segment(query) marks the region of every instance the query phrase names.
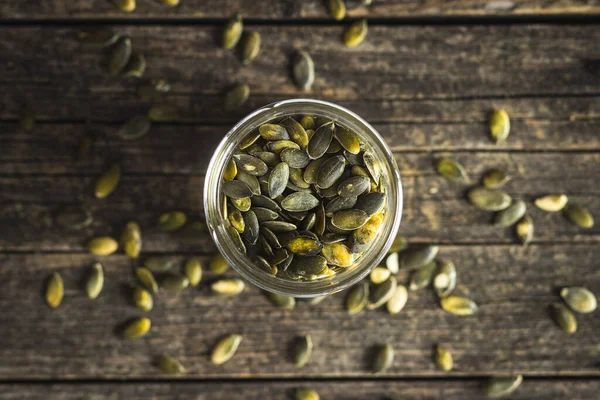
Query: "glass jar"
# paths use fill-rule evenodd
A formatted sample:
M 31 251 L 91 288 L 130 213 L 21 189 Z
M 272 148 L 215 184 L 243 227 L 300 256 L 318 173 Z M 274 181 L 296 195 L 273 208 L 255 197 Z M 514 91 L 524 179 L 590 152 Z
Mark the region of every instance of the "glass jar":
M 284 295 L 296 297 L 311 297 L 327 295 L 343 290 L 363 279 L 383 259 L 395 238 L 399 227 L 402 213 L 402 186 L 398 168 L 391 151 L 377 131 L 368 123 L 356 114 L 340 106 L 328 102 L 309 99 L 295 99 L 273 103 L 256 110 L 244 118 L 232 128 L 222 140 L 211 159 L 208 169 L 204 187 L 204 209 L 209 230 L 219 250 L 231 266 L 248 281 L 265 290 Z M 238 250 L 226 230 L 227 220 L 222 216 L 221 207 L 224 196 L 221 191 L 222 178 L 225 167 L 241 140 L 264 123 L 284 117 L 304 114 L 326 118 L 356 133 L 365 144 L 369 147 L 381 164 L 381 172 L 387 200 L 383 222 L 376 238 L 358 260 L 357 264 L 329 278 L 311 281 L 294 281 L 271 275 L 254 265 L 249 258 Z

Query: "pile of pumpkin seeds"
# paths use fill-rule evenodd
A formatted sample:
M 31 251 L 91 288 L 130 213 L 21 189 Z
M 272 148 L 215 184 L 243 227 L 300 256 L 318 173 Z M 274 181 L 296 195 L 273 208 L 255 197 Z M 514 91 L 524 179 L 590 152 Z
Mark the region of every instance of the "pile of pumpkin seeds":
M 264 124 L 244 138 L 227 165 L 222 178 L 223 214 L 231 239 L 241 253 L 246 254 L 258 268 L 269 274 L 290 280 L 312 280 L 328 278 L 355 265 L 364 251 L 373 243 L 383 222 L 386 200 L 380 163 L 366 144 L 362 143 L 358 135 L 333 121 L 305 116 L 290 117 Z

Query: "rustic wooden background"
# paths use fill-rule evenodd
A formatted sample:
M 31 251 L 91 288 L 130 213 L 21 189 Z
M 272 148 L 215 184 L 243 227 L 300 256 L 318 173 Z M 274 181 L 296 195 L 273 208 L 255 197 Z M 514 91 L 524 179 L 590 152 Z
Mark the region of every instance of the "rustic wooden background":
M 322 0 L 182 0 L 178 7 L 166 8 L 152 0 L 139 0 L 136 12 L 123 14 L 105 0 L 6 0 L 0 3 L 0 352 L 0 399 L 290 399 L 294 387 L 315 387 L 324 399 L 478 399 L 486 376 L 521 372 L 526 379 L 512 399 L 594 399 L 600 390 L 600 318 L 595 314 L 578 316 L 579 332 L 569 337 L 553 325 L 547 310 L 562 286 L 583 285 L 600 294 L 600 227 L 582 231 L 559 216 L 534 209 L 530 200 L 547 193 L 562 192 L 600 215 L 600 2 L 579 0 L 447 1 L 374 0 L 372 6 L 353 8 L 348 15 L 370 19 L 369 36 L 357 49 L 346 49 L 339 39 L 348 21 L 336 22 L 327 17 Z M 141 340 L 124 342 L 115 335 L 115 327 L 141 312 L 129 303 L 126 292 L 134 262 L 120 254 L 102 258 L 106 273 L 106 288 L 97 300 L 88 300 L 79 287 L 87 268 L 94 260 L 82 246 L 92 235 L 118 235 L 126 221 L 137 220 L 143 228 L 144 255 L 160 254 L 209 256 L 216 250 L 209 239 L 157 232 L 153 227 L 161 212 L 183 209 L 195 222 L 203 219 L 201 192 L 209 155 L 229 127 L 249 111 L 275 100 L 306 96 L 333 101 L 354 110 L 373 123 L 393 149 L 403 177 L 405 207 L 401 232 L 415 243 L 440 243 L 442 256 L 454 260 L 459 272 L 459 292 L 472 298 L 481 306 L 478 315 L 460 318 L 443 312 L 430 291 L 411 292 L 407 307 L 397 317 L 376 310 L 349 317 L 343 307 L 343 292 L 313 306 L 300 306 L 292 311 L 275 308 L 257 288 L 250 287 L 241 295 L 224 301 L 211 295 L 206 283 L 215 278 L 208 272 L 199 288 L 156 298 L 151 333 Z M 175 123 L 155 124 L 147 137 L 133 142 L 120 141 L 116 133 L 119 123 L 149 107 L 135 96 L 140 80 L 107 76 L 105 51 L 81 47 L 77 37 L 82 27 L 109 26 L 131 37 L 135 49 L 144 53 L 149 63 L 145 78 L 167 78 L 173 86 L 162 102 L 177 105 L 182 117 Z M 462 162 L 475 182 L 488 168 L 505 167 L 515 178 L 506 191 L 527 201 L 537 229 L 529 249 L 517 245 L 511 231 L 490 227 L 490 214 L 475 210 L 465 200 L 466 185 L 453 184 L 436 175 L 431 161 L 446 154 Z M 247 29 L 262 33 L 262 53 L 249 67 L 242 66 L 235 52 L 221 50 L 216 43 L 223 23 L 235 10 L 245 15 Z M 289 57 L 295 48 L 307 49 L 315 59 L 317 76 L 311 92 L 298 92 L 290 78 Z M 94 213 L 94 224 L 81 232 L 57 228 L 52 218 L 60 207 L 82 203 Z M 93 198 L 93 183 L 110 161 L 121 161 L 125 174 L 116 192 L 104 201 Z M 217 339 L 228 333 L 243 333 L 244 340 L 236 356 L 224 366 L 211 366 L 208 355 Z M 512 135 L 498 146 L 487 137 L 486 120 L 493 107 L 505 107 L 512 119 Z M 311 333 L 316 348 L 309 365 L 297 370 L 286 357 L 290 341 L 299 333 Z M 367 370 L 368 351 L 383 342 L 393 343 L 397 356 L 392 368 L 376 377 Z M 66 294 L 62 306 L 53 312 L 44 303 L 42 294 L 45 277 L 58 270 L 65 280 Z M 247 82 L 253 91 L 249 102 L 236 114 L 222 111 L 223 92 L 235 82 Z M 177 379 L 163 375 L 150 362 L 160 352 L 176 356 L 190 371 Z M 443 374 L 430 362 L 434 343 L 445 343 L 454 353 L 455 370 Z M 22 104 L 31 103 L 39 122 L 32 132 L 24 132 L 16 120 Z M 90 133 L 96 137 L 90 156 L 80 161 L 74 155 L 79 139 Z

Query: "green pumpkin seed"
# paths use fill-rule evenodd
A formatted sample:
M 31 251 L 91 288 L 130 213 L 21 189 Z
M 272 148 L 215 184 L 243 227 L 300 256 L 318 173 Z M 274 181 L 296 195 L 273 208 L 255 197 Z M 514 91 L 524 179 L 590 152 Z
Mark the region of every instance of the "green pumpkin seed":
M 190 257 L 186 262 L 184 266 L 184 273 L 188 280 L 190 285 L 194 287 L 198 285 L 202 278 L 202 265 L 200 261 L 197 257 Z
M 552 194 L 554 195 L 549 195 L 538 198 L 535 201 L 535 205 L 540 209 L 544 211 L 551 212 L 556 212 L 560 211 L 565 208 L 568 202 L 568 197 L 563 194 Z
M 295 308 L 295 304 L 296 302 L 294 297 L 293 297 L 282 295 L 275 293 L 268 293 L 268 297 L 271 302 L 275 305 L 281 308 L 287 309 L 291 309 Z
M 128 12 L 132 12 L 136 7 L 136 0 L 112 0 L 116 7 L 118 7 L 121 11 Z
M 259 223 L 257 218 L 253 211 L 250 210 L 243 214 L 244 223 L 245 227 L 244 231 L 241 235 L 247 242 L 253 245 L 257 242 L 259 233 Z
M 93 254 L 103 256 L 113 254 L 118 248 L 118 242 L 110 237 L 96 237 L 89 241 L 87 244 L 88 251 Z
M 121 245 L 125 253 L 130 257 L 134 258 L 138 258 L 139 254 L 141 250 L 142 243 L 141 236 L 141 232 L 140 228 L 138 224 L 134 222 L 129 222 L 125 227 L 121 236 Z
M 497 398 L 508 395 L 513 392 L 519 387 L 523 380 L 522 374 L 509 377 L 496 377 L 490 378 L 484 390 L 485 395 L 489 398 Z
M 436 271 L 437 265 L 436 261 L 433 260 L 413 273 L 410 280 L 409 289 L 412 291 L 420 290 L 428 286 L 431 282 L 435 271 Z
M 595 296 L 592 292 L 585 288 L 581 287 L 568 287 L 561 290 L 560 295 L 568 306 L 575 312 L 584 313 L 590 313 L 594 311 L 597 307 L 597 301 Z
M 397 282 L 396 278 L 392 276 L 387 280 L 379 284 L 374 286 L 373 290 L 371 290 L 370 295 L 368 307 L 370 309 L 375 309 L 387 303 L 392 297 L 396 291 L 397 287 Z
M 342 150 L 342 146 L 340 144 L 337 140 L 338 139 L 333 138 L 327 150 L 326 149 L 326 154 L 335 154 L 341 151 Z
M 466 171 L 462 165 L 458 162 L 454 160 L 446 158 L 441 158 L 436 163 L 436 169 L 439 174 L 444 177 L 450 180 L 455 181 L 468 181 L 468 177 Z
M 364 164 L 367 169 L 373 180 L 378 182 L 381 174 L 379 161 L 375 158 L 374 154 L 369 151 L 365 151 L 363 154 L 363 160 Z
M 96 183 L 95 188 L 95 194 L 96 198 L 101 199 L 105 198 L 113 192 L 117 186 L 119 182 L 121 175 L 121 169 L 119 165 L 115 164 L 111 166 L 110 165 L 109 169 L 102 174 Z
M 471 203 L 478 208 L 488 211 L 500 211 L 505 209 L 510 206 L 512 200 L 508 194 L 499 189 L 491 189 L 483 187 L 475 187 L 469 191 L 468 196 Z
M 146 69 L 146 62 L 145 58 L 143 54 L 134 52 L 131 55 L 128 62 L 124 68 L 123 72 L 125 76 L 130 76 L 140 78 L 143 76 Z
M 344 34 L 344 44 L 348 47 L 355 47 L 362 43 L 366 37 L 368 31 L 368 27 L 367 22 L 364 18 L 363 20 L 354 22 L 353 24 L 348 27 Z
M 238 279 L 223 279 L 216 281 L 211 284 L 211 289 L 213 292 L 223 296 L 232 296 L 240 294 L 245 289 L 245 284 L 242 280 Z
M 173 274 L 165 276 L 160 283 L 160 288 L 172 292 L 178 292 L 188 287 L 189 285 L 189 281 L 186 276 L 180 275 L 171 275 Z
M 570 221 L 574 224 L 586 229 L 594 227 L 594 219 L 592 215 L 588 210 L 581 206 L 577 204 L 568 204 L 564 210 L 565 214 Z
M 141 317 L 133 320 L 125 326 L 123 333 L 123 337 L 126 339 L 133 339 L 142 337 L 146 335 L 149 331 L 151 327 L 151 320 L 145 317 Z
M 252 191 L 253 195 L 260 195 L 261 193 L 260 185 L 259 180 L 256 176 L 252 175 L 251 175 L 240 169 L 237 174 L 236 179 L 245 183 L 249 186 Z
M 504 170 L 493 169 L 486 173 L 483 178 L 483 185 L 488 188 L 493 189 L 498 189 L 503 187 L 506 183 L 512 179 L 512 177 L 508 175 Z
M 288 242 L 286 246 L 292 253 L 297 254 L 304 256 L 312 256 L 316 255 L 320 253 L 323 246 L 318 240 L 310 238 L 301 237 L 297 237 Z
M 79 206 L 74 206 L 72 207 L 68 207 L 61 209 L 54 219 L 55 223 L 61 227 L 70 229 L 75 230 L 80 230 L 87 227 L 91 225 L 93 221 L 92 215 L 90 211 Z
M 370 186 L 370 182 L 369 178 L 360 176 L 355 176 L 347 179 L 341 182 L 337 187 L 337 193 L 342 197 L 356 197 L 368 190 Z
M 280 161 L 279 157 L 274 153 L 270 152 L 264 152 L 263 151 L 259 152 L 253 153 L 253 155 L 261 160 L 266 163 L 268 167 L 272 168 L 276 166 Z
M 349 314 L 352 315 L 358 314 L 360 312 L 367 306 L 369 299 L 369 284 L 364 281 L 357 284 L 348 292 L 346 299 L 346 308 Z
M 405 306 L 407 302 L 408 298 L 408 291 L 404 285 L 397 285 L 397 286 L 394 292 L 387 302 L 386 307 L 389 313 L 393 315 L 398 314 Z
M 314 130 L 316 126 L 315 127 L 315 122 L 312 116 L 308 115 L 304 115 L 300 120 L 300 123 L 302 127 L 306 130 Z
M 560 303 L 556 303 L 551 306 L 551 313 L 552 317 L 555 322 L 564 332 L 568 334 L 572 334 L 576 332 L 577 328 L 577 322 L 575 317 L 571 310 L 564 305 Z
M 261 207 L 252 207 L 251 209 L 255 214 L 259 222 L 272 221 L 273 221 L 279 218 L 279 214 L 276 212 L 267 208 Z
M 270 263 L 263 258 L 264 257 L 257 256 L 254 261 L 254 264 L 264 271 L 270 274 L 272 274 L 273 270 L 273 268 Z M 265 244 L 268 245 L 268 243 Z
M 427 245 L 411 251 L 402 254 L 400 258 L 399 269 L 401 271 L 409 271 L 416 270 L 428 264 L 434 260 L 439 250 L 439 246 L 433 245 Z
M 527 246 L 533 238 L 534 232 L 534 226 L 533 219 L 529 215 L 525 215 L 516 225 L 516 234 L 518 238 L 523 245 L 523 246 Z
M 356 203 L 355 208 L 363 211 L 372 216 L 382 210 L 385 205 L 386 197 L 385 193 L 377 192 L 372 192 L 359 196 Z
M 174 258 L 167 256 L 152 256 L 145 259 L 144 266 L 152 272 L 164 272 L 172 268 L 175 262 Z
M 237 165 L 239 171 L 243 171 L 247 173 L 254 176 L 262 176 L 268 172 L 268 166 L 261 160 L 256 157 L 245 154 L 240 154 L 232 156 Z
M 357 197 L 336 197 L 328 203 L 325 208 L 325 212 L 328 217 L 332 217 L 336 212 L 343 210 L 350 209 L 354 207 L 357 201 Z
M 251 201 L 250 197 L 245 197 L 243 198 L 237 198 L 239 199 L 231 198 L 230 200 L 233 205 L 240 211 L 245 212 L 251 209 Z
M 286 187 L 289 180 L 289 166 L 283 162 L 276 165 L 271 171 L 268 181 L 269 197 L 272 199 L 282 194 Z
M 314 62 L 312 58 L 308 52 L 299 50 L 294 53 L 292 64 L 293 66 L 292 71 L 294 80 L 298 88 L 304 90 L 310 90 L 315 78 L 315 69 Z
M 223 179 L 226 181 L 230 181 L 234 179 L 236 177 L 237 173 L 237 167 L 234 160 L 230 159 L 228 162 L 226 167 L 223 173 Z
M 354 210 L 343 210 L 338 212 L 334 214 L 330 222 L 336 227 L 343 230 L 355 230 L 365 225 L 370 218 L 368 214 L 361 210 L 352 209 Z
M 453 370 L 453 358 L 451 352 L 447 348 L 442 345 L 438 344 L 435 348 L 435 353 L 434 360 L 437 367 L 443 371 L 447 372 Z
M 222 189 L 223 193 L 227 196 L 233 199 L 237 199 L 248 198 L 253 195 L 251 188 L 245 183 L 240 181 L 233 180 L 231 181 L 227 181 L 223 182 Z
M 327 261 L 324 257 L 320 256 L 295 256 L 294 259 L 289 267 L 290 272 L 291 272 L 295 275 L 302 276 L 317 275 L 323 272 L 327 267 Z
M 281 125 L 275 124 L 264 124 L 259 127 L 260 136 L 266 140 L 272 141 L 285 140 L 289 140 L 290 138 L 289 134 L 285 127 Z
M 333 134 L 334 124 L 330 122 L 319 127 L 309 141 L 307 148 L 307 153 L 312 160 L 320 158 L 324 155 L 330 144 L 333 138 Z
M 182 227 L 187 221 L 187 217 L 184 212 L 177 211 L 167 212 L 159 217 L 157 225 L 160 230 L 167 232 L 171 232 L 176 230 Z
M 226 272 L 229 268 L 229 265 L 223 256 L 220 253 L 211 258 L 209 262 L 209 268 L 212 273 L 218 274 L 222 274 Z
M 300 226 L 300 230 L 305 231 L 310 231 L 314 226 L 316 222 L 316 212 L 312 212 L 308 214 L 302 222 Z
M 456 287 L 457 277 L 455 265 L 451 261 L 447 260 L 440 260 L 438 263 L 438 268 L 435 274 L 433 281 L 433 286 L 435 290 L 437 295 L 441 298 L 449 296 Z
M 328 0 L 328 9 L 329 15 L 335 19 L 336 20 L 341 20 L 345 17 L 346 13 L 346 8 L 343 0 Z
M 300 212 L 307 211 L 313 209 L 318 206 L 319 200 L 310 194 L 302 192 L 297 192 L 289 195 L 284 198 L 281 202 L 281 206 L 284 210 L 292 212 Z
M 243 31 L 243 25 L 242 18 L 240 14 L 235 14 L 227 23 L 223 32 L 222 45 L 224 49 L 231 49 L 235 47 L 240 39 Z
M 138 139 L 144 136 L 149 132 L 151 125 L 150 120 L 146 117 L 142 115 L 134 117 L 130 119 L 121 126 L 118 133 L 121 138 L 127 140 L 133 140 Z
M 508 115 L 505 110 L 499 109 L 501 110 L 495 110 L 492 114 L 489 123 L 490 133 L 493 140 L 497 143 L 505 140 L 509 136 L 510 130 L 510 120 Z
M 304 366 L 309 360 L 312 352 L 313 346 L 312 340 L 310 335 L 303 335 L 295 338 L 294 343 L 292 354 L 293 356 L 293 361 L 296 367 L 300 368 Z
M 287 222 L 283 221 L 266 221 L 262 223 L 261 222 L 260 226 L 268 229 L 274 232 L 289 232 L 293 231 L 297 229 L 297 226 L 292 223 Z
M 311 161 L 305 169 L 303 176 L 304 181 L 310 184 L 317 184 L 317 179 L 318 173 L 321 167 L 328 159 L 324 157 Z
M 144 267 L 140 267 L 135 269 L 136 276 L 141 283 L 149 290 L 153 293 L 158 293 L 158 285 L 151 271 Z
M 158 357 L 157 364 L 163 373 L 171 375 L 180 375 L 186 373 L 186 370 L 182 364 L 176 359 L 168 355 L 164 354 Z
M 508 227 L 513 225 L 519 221 L 525 214 L 526 210 L 526 205 L 524 201 L 520 200 L 514 200 L 510 205 L 510 206 L 503 210 L 498 212 L 495 216 L 494 221 L 494 226 L 504 227 Z
M 302 149 L 306 149 L 309 142 L 309 138 L 303 125 L 298 122 L 292 118 L 286 118 L 282 123 L 286 128 L 289 133 L 291 140 L 295 142 Z M 299 168 L 304 168 L 306 165 L 303 167 L 296 167 Z
M 386 345 L 378 347 L 375 354 L 372 365 L 373 372 L 378 373 L 383 372 L 389 368 L 392 364 L 394 359 L 394 350 L 390 344 L 386 344 Z
M 477 312 L 478 306 L 472 300 L 462 297 L 454 295 L 449 295 L 449 296 L 441 298 L 440 303 L 441 307 L 446 311 L 452 314 L 460 316 L 465 316 L 472 315 Z
M 85 288 L 88 298 L 93 299 L 97 298 L 102 290 L 104 282 L 104 277 L 102 265 L 99 263 L 95 263 L 92 267 L 86 282 Z
M 291 148 L 287 148 L 289 149 L 285 149 L 280 153 L 281 161 L 285 162 L 289 167 L 294 168 L 305 168 L 309 164 L 310 160 L 308 156 L 304 151 Z
M 290 184 L 292 184 L 298 189 L 292 189 L 294 190 L 310 192 L 309 190 L 305 190 L 310 188 L 310 184 L 304 181 L 303 176 L 303 170 L 295 168 L 290 168 L 289 177 L 289 181 L 287 187 L 290 188 Z
M 242 48 L 242 61 L 244 65 L 248 65 L 252 60 L 256 58 L 260 50 L 261 44 L 261 35 L 257 32 L 251 32 L 246 35 Z
M 369 178 L 370 178 L 370 176 L 367 170 L 363 167 L 357 165 L 353 165 L 351 168 L 351 172 L 352 176 L 363 176 Z
M 237 84 L 228 91 L 225 97 L 224 105 L 225 111 L 233 111 L 243 106 L 247 101 L 250 95 L 250 87 L 246 84 Z
M 382 267 L 376 267 L 371 271 L 369 275 L 370 281 L 374 284 L 379 284 L 387 280 L 391 276 L 391 272 L 386 268 Z
M 57 308 L 61 304 L 64 294 L 64 287 L 62 278 L 60 274 L 55 272 L 51 276 L 48 281 L 46 286 L 45 297 L 46 303 L 52 308 Z
M 322 251 L 322 256 L 326 259 L 329 264 L 345 268 L 352 266 L 354 262 L 354 257 L 352 253 L 349 248 L 345 245 L 341 243 L 333 243 L 324 245 Z
M 255 132 L 248 135 L 243 139 L 242 139 L 237 147 L 241 150 L 247 150 L 248 153 L 253 154 L 251 153 L 253 152 L 249 151 L 255 147 L 253 146 L 261 136 L 260 132 Z M 260 149 L 260 146 L 258 146 L 258 149 Z
M 219 365 L 223 364 L 232 358 L 239 346 L 242 340 L 242 336 L 233 334 L 225 337 L 220 340 L 213 349 L 211 355 L 211 362 L 214 364 Z
M 397 274 L 399 271 L 399 255 L 397 252 L 393 252 L 395 253 L 392 253 L 387 256 L 385 264 L 386 264 L 386 268 L 389 269 L 392 274 Z
M 153 299 L 151 293 L 146 290 L 137 286 L 133 288 L 133 301 L 136 306 L 145 311 L 150 311 L 153 307 Z
M 177 121 L 179 115 L 179 111 L 177 107 L 171 104 L 161 104 L 159 105 L 155 105 L 150 108 L 147 113 L 147 116 L 149 120 L 157 122 L 166 122 Z
M 404 237 L 400 235 L 397 235 L 395 239 L 387 253 L 391 253 L 398 252 L 405 250 L 408 245 L 408 240 Z M 356 208 L 362 209 L 365 211 L 363 208 L 358 207 Z
M 228 219 L 231 224 L 237 231 L 241 233 L 244 232 L 245 228 L 245 223 L 242 214 L 238 209 L 234 210 L 228 215 Z
M 335 126 L 334 136 L 337 141 L 345 150 L 353 154 L 358 154 L 360 151 L 360 142 L 358 138 L 354 133 L 347 129 L 338 125 Z
M 281 152 L 285 149 L 289 148 L 300 149 L 299 145 L 294 142 L 290 140 L 278 140 L 274 141 L 269 141 L 267 144 L 267 150 L 276 154 L 276 155 L 280 155 Z
M 304 388 L 302 389 L 297 389 L 295 393 L 295 400 L 320 400 L 320 396 L 319 395 L 316 391 L 311 389 Z
M 115 76 L 122 72 L 125 67 L 128 63 L 130 59 L 132 50 L 131 41 L 128 37 L 121 37 L 116 43 L 113 48 L 109 57 L 108 71 L 110 75 Z
M 79 34 L 80 41 L 84 46 L 89 47 L 99 47 L 97 48 L 107 47 L 113 45 L 120 38 L 120 34 L 113 31 L 113 30 L 106 28 L 100 29 L 95 29 L 83 31 Z

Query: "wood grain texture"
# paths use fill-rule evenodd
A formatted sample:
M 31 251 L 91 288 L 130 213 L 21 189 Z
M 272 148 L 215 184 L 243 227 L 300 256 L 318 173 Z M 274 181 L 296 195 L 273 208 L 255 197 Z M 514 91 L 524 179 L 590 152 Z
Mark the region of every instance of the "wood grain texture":
M 72 385 L 64 384 L 37 384 L 33 385 L 13 384 L 1 385 L 0 400 L 29 400 L 43 398 L 49 400 L 80 400 L 83 392 L 87 398 L 98 400 L 120 398 L 135 400 L 151 398 L 157 400 L 165 400 L 175 398 L 185 400 L 229 400 L 233 399 L 256 400 L 272 399 L 293 400 L 296 388 L 310 388 L 317 391 L 323 399 L 351 400 L 399 398 L 403 399 L 436 400 L 440 399 L 457 400 L 470 400 L 485 399 L 481 392 L 484 381 L 471 379 L 458 381 L 444 380 L 429 382 L 414 380 L 388 381 L 343 381 L 324 382 L 320 381 L 294 382 L 274 382 L 270 381 L 255 383 L 236 382 L 218 383 L 189 383 L 183 382 L 140 385 L 133 383 L 87 384 Z M 558 379 L 553 381 L 526 378 L 525 382 L 509 398 L 516 400 L 589 400 L 595 396 L 600 387 L 600 381 L 591 379 L 573 380 Z
M 315 306 L 298 306 L 294 311 L 274 307 L 257 288 L 250 286 L 239 296 L 223 299 L 210 294 L 209 285 L 216 277 L 207 271 L 200 286 L 177 295 L 161 293 L 156 297 L 154 309 L 147 315 L 154 321 L 150 333 L 140 340 L 124 341 L 117 336 L 118 327 L 130 318 L 146 314 L 130 304 L 128 286 L 133 283 L 132 269 L 137 263 L 121 255 L 97 258 L 79 254 L 5 254 L 0 257 L 3 294 L 0 298 L 0 326 L 11 327 L 3 333 L 0 349 L 0 372 L 4 379 L 153 378 L 162 375 L 152 364 L 153 356 L 165 352 L 177 357 L 190 370 L 186 378 L 333 377 L 370 377 L 368 362 L 373 346 L 389 341 L 395 348 L 396 360 L 390 370 L 376 376 L 445 376 L 431 362 L 432 345 L 442 342 L 452 349 L 456 366 L 449 376 L 479 376 L 515 372 L 537 375 L 599 375 L 597 335 L 600 319 L 594 314 L 578 315 L 579 330 L 570 337 L 556 327 L 549 317 L 548 306 L 559 299 L 556 291 L 563 286 L 584 285 L 597 294 L 600 289 L 597 260 L 600 254 L 598 245 L 573 245 L 519 246 L 443 246 L 439 254 L 457 263 L 459 285 L 455 293 L 468 296 L 479 304 L 479 313 L 470 317 L 459 317 L 445 313 L 436 303 L 435 295 L 429 289 L 410 293 L 408 304 L 400 314 L 392 317 L 383 310 L 368 311 L 352 317 L 347 315 L 343 305 L 344 293 L 336 294 Z M 229 333 L 241 333 L 244 337 L 241 347 L 230 362 L 218 367 L 210 364 L 208 353 L 219 338 Z M 311 333 L 315 347 L 310 363 L 299 370 L 289 362 L 287 353 L 291 339 L 302 333 Z M 97 300 L 88 300 L 80 288 L 88 268 L 95 258 L 105 266 L 105 288 Z M 42 295 L 44 280 L 53 272 L 60 272 L 65 283 L 65 297 L 59 309 L 51 310 L 45 305 Z M 399 275 L 401 282 L 408 277 Z
M 220 27 L 158 26 L 124 26 L 117 29 L 131 37 L 135 49 L 146 55 L 148 66 L 146 78 L 167 78 L 172 84 L 172 91 L 163 101 L 177 105 L 186 121 L 206 122 L 229 122 L 264 104 L 288 98 L 310 97 L 334 101 L 349 106 L 372 122 L 416 120 L 482 121 L 492 107 L 507 107 L 518 120 L 538 112 L 553 117 L 554 105 L 559 115 L 575 119 L 598 118 L 598 97 L 585 97 L 580 104 L 561 96 L 591 96 L 600 93 L 599 68 L 600 50 L 595 45 L 600 39 L 600 31 L 593 25 L 570 26 L 540 25 L 493 26 L 373 26 L 365 43 L 354 49 L 344 48 L 340 39 L 344 27 L 310 26 L 279 26 L 257 27 L 263 38 L 263 51 L 249 67 L 243 67 L 235 52 L 218 48 L 215 42 Z M 1 101 L 0 118 L 16 118 L 23 102 L 30 102 L 41 120 L 96 120 L 121 121 L 133 113 L 147 110 L 149 104 L 141 102 L 136 95 L 139 79 L 111 78 L 106 72 L 107 55 L 103 50 L 83 48 L 78 39 L 79 29 L 48 27 L 7 27 L 0 32 L 1 47 L 12 54 L 11 61 L 0 65 L 0 87 L 7 88 Z M 290 57 L 297 48 L 308 49 L 316 62 L 316 79 L 311 92 L 301 92 L 294 86 L 290 77 Z M 252 92 L 250 101 L 236 113 L 224 113 L 222 105 L 224 92 L 235 82 L 248 82 Z M 481 103 L 465 101 L 451 102 L 442 100 L 468 100 L 483 99 Z M 506 99 L 507 97 L 535 98 L 531 100 Z
M 234 12 L 241 12 L 246 18 L 275 19 L 297 19 L 308 18 L 331 19 L 327 14 L 323 0 L 296 1 L 292 0 L 263 0 L 256 2 L 249 0 L 210 1 L 192 0 L 182 0 L 177 7 L 169 8 L 161 5 L 158 1 L 138 0 L 136 10 L 131 13 L 123 13 L 112 5 L 109 0 L 86 0 L 70 3 L 53 0 L 40 3 L 33 0 L 4 2 L 0 7 L 0 16 L 4 19 L 26 20 L 31 19 L 48 20 L 68 18 L 168 18 L 172 19 L 183 18 L 227 18 Z M 357 0 L 346 0 L 350 17 L 390 18 L 403 16 L 446 16 L 450 15 L 469 16 L 476 15 L 567 14 L 590 14 L 600 12 L 600 7 L 595 0 L 551 0 L 547 1 L 535 0 L 496 1 L 478 0 L 471 1 L 459 0 L 429 0 L 414 2 L 403 0 L 374 0 L 369 7 L 357 7 L 361 2 Z

